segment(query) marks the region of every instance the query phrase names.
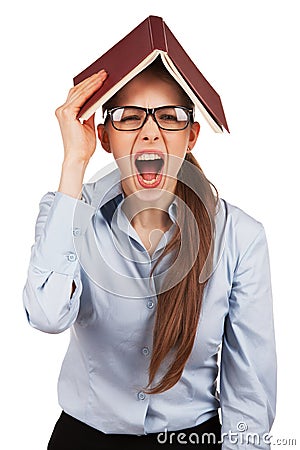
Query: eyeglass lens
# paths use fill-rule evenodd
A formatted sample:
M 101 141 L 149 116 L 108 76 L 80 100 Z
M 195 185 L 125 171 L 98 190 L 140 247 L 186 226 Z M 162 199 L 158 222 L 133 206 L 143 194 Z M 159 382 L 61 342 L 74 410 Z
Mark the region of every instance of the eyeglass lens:
M 147 114 L 145 110 L 132 107 L 121 107 L 111 111 L 111 118 L 115 127 L 121 130 L 134 130 L 140 128 L 145 122 Z M 172 107 L 159 108 L 155 110 L 154 115 L 156 121 L 161 128 L 169 130 L 177 130 L 184 129 L 187 125 L 189 121 L 189 116 L 188 111 L 180 107 Z

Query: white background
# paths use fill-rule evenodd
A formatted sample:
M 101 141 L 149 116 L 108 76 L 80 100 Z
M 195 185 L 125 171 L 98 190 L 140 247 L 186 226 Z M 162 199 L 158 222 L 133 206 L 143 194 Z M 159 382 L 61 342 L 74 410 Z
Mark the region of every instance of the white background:
M 22 306 L 22 292 L 25 282 L 39 200 L 45 192 L 57 189 L 63 152 L 58 124 L 54 115 L 55 108 L 63 103 L 74 76 L 96 59 L 150 14 L 161 16 L 193 60 L 221 97 L 231 133 L 215 134 L 200 116 L 202 134 L 194 152 L 209 179 L 217 186 L 220 196 L 243 209 L 264 224 L 268 238 L 271 261 L 278 360 L 278 393 L 277 414 L 272 432 L 277 439 L 300 438 L 296 418 L 298 402 L 299 354 L 298 334 L 299 322 L 299 167 L 298 163 L 299 143 L 299 18 L 297 1 L 236 0 L 216 1 L 105 1 L 11 1 L 1 10 L 1 89 L 0 100 L 1 122 L 1 179 L 2 183 L 1 254 L 1 400 L 0 445 L 3 449 L 44 450 L 60 412 L 56 394 L 56 382 L 68 342 L 68 332 L 58 335 L 48 335 L 32 329 L 27 323 Z M 88 167 L 86 180 L 111 159 L 99 146 Z

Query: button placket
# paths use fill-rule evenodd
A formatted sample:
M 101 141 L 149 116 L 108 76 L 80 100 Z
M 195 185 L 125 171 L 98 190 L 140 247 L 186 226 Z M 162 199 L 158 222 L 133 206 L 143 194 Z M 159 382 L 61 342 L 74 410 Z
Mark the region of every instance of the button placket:
M 144 356 L 149 356 L 150 352 L 150 349 L 146 346 L 142 348 L 142 352 Z
M 148 300 L 147 303 L 147 308 L 149 309 L 153 309 L 154 307 L 154 302 L 152 300 Z
M 73 236 L 79 236 L 81 231 L 80 228 L 74 228 L 73 231 Z
M 77 257 L 75 253 L 68 253 L 70 254 L 66 255 L 66 257 L 69 262 L 73 262 L 76 261 Z
M 146 399 L 146 396 L 144 392 L 142 391 L 141 391 L 137 393 L 137 397 L 139 401 L 140 400 L 142 401 Z

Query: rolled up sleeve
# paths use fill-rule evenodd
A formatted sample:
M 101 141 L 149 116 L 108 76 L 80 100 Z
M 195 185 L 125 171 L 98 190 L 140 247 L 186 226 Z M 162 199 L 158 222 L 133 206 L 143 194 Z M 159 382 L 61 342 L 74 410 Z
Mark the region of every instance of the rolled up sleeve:
M 264 229 L 260 223 L 260 230 L 238 262 L 235 272 L 229 302 L 229 311 L 225 321 L 225 325 L 221 357 L 220 398 L 222 422 L 223 443 L 222 448 L 227 450 L 252 449 L 266 449 L 270 448 L 267 435 L 271 428 L 275 417 L 276 401 L 276 378 L 277 368 L 273 316 L 272 293 L 268 247 Z
M 35 241 L 32 247 L 26 283 L 23 290 L 23 302 L 30 325 L 42 331 L 50 333 L 60 333 L 72 325 L 76 319 L 78 313 L 82 288 L 80 276 L 80 251 L 84 234 L 94 212 L 95 208 L 81 200 L 76 199 L 60 192 L 47 192 L 40 201 L 39 210 L 35 228 Z M 73 281 L 75 282 L 76 288 L 70 299 L 70 294 Z

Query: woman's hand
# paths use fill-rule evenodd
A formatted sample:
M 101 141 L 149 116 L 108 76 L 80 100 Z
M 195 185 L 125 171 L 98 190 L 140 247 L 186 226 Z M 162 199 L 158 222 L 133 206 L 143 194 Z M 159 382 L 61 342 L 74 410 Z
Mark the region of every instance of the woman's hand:
M 85 171 L 89 161 L 95 150 L 96 146 L 96 135 L 94 119 L 95 113 L 87 120 L 82 123 L 77 118 L 77 114 L 84 103 L 101 87 L 107 76 L 106 71 L 102 70 L 101 71 L 84 80 L 74 87 L 70 89 L 66 102 L 55 111 L 61 131 L 64 147 L 64 157 L 58 191 L 76 198 L 81 198 L 82 185 Z
M 58 120 L 62 136 L 64 147 L 64 161 L 84 162 L 88 163 L 96 148 L 96 136 L 94 120 L 95 113 L 87 120 L 82 123 L 76 118 L 79 111 L 83 104 L 101 87 L 108 74 L 102 69 L 101 71 L 91 76 L 69 90 L 66 101 L 63 105 L 56 109 L 55 113 Z

